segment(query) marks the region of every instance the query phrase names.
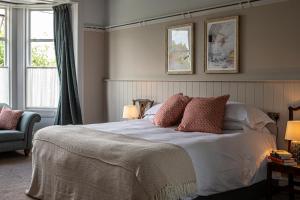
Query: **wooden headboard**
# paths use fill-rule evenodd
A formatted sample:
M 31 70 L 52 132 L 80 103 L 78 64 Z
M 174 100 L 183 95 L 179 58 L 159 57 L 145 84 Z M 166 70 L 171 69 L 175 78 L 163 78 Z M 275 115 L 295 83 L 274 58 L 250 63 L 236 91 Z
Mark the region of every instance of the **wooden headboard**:
M 297 105 L 292 105 L 288 107 L 289 113 L 289 120 L 291 120 L 289 121 L 294 120 L 294 111 L 296 111 L 300 110 L 300 104 L 295 104 Z
M 289 121 L 295 120 L 294 119 L 294 112 L 300 110 L 300 104 L 298 103 L 299 104 L 292 105 L 288 107 L 289 113 Z M 288 144 L 288 151 L 290 151 L 291 146 L 291 142 L 289 139 Z
M 149 109 L 150 108 L 153 106 L 154 102 L 153 100 L 145 99 L 133 99 L 132 102 L 133 100 L 133 105 L 137 105 L 139 108 L 139 119 L 143 118 L 144 116 L 144 114 L 147 108 Z
M 272 112 L 268 112 L 267 114 L 270 118 L 276 122 L 276 125 L 280 117 L 280 113 Z
M 276 125 L 274 124 L 267 124 L 267 126 L 266 126 L 269 130 L 270 132 L 276 136 L 276 143 L 278 140 L 277 141 L 278 137 L 278 121 L 280 117 L 280 113 L 272 112 L 268 112 L 267 114 L 271 119 L 275 121 Z

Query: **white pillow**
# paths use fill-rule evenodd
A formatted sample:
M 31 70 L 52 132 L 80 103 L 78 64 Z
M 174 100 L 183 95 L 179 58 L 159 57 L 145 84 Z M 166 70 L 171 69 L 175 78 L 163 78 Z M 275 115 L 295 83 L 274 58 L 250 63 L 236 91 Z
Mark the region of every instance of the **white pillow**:
M 145 113 L 144 116 L 152 115 L 156 115 L 156 114 L 159 110 L 162 105 L 162 103 L 158 104 L 157 104 L 148 109 Z
M 155 116 L 156 115 L 144 115 L 143 119 L 154 120 Z
M 226 121 L 228 120 L 224 121 L 223 128 L 223 130 L 243 130 L 244 126 L 244 124 L 240 122 L 232 121 Z
M 240 103 L 230 102 L 226 105 L 224 121 L 230 121 L 239 122 L 253 129 L 261 129 L 265 127 L 268 123 L 275 123 L 268 115 L 259 109 L 253 106 Z

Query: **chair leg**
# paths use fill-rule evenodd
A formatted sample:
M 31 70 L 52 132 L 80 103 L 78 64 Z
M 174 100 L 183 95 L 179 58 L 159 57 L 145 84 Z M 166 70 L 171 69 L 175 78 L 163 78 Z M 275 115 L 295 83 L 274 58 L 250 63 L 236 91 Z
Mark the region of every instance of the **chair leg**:
M 24 149 L 24 153 L 26 157 L 28 157 L 30 152 L 30 149 Z

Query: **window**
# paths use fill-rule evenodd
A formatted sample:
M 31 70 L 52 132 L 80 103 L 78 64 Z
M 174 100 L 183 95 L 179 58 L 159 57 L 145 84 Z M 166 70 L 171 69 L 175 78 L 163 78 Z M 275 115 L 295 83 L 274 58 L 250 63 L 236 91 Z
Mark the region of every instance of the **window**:
M 59 91 L 59 82 L 57 69 L 56 64 L 54 45 L 53 22 L 53 11 L 49 10 L 29 10 L 27 50 L 26 82 L 26 108 L 53 108 L 57 107 L 58 103 Z
M 8 59 L 8 45 L 7 20 L 7 9 L 3 8 L 0 8 L 0 103 L 3 103 L 10 104 L 10 73 Z

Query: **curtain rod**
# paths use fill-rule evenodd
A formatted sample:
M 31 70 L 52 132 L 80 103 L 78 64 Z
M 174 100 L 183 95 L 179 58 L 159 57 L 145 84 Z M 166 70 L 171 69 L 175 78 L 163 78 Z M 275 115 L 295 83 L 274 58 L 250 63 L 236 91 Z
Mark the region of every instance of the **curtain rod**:
M 229 7 L 237 5 L 243 5 L 244 2 L 240 2 L 236 3 L 233 3 L 222 5 L 206 8 L 194 10 L 182 12 L 181 13 L 177 13 L 163 16 L 155 17 L 139 21 L 127 23 L 117 25 L 109 26 L 108 25 L 107 29 L 120 27 L 125 26 L 129 26 L 131 25 L 144 23 L 158 20 L 170 18 L 174 17 L 183 16 L 195 13 L 207 11 L 217 9 Z M 260 0 L 251 0 L 254 1 L 262 1 Z
M 242 0 L 238 1 L 221 5 L 214 6 L 210 7 L 187 11 L 182 12 L 173 14 L 146 19 L 133 22 L 126 23 L 115 25 L 104 27 L 97 27 L 97 29 L 101 29 L 106 30 L 116 29 L 124 27 L 139 25 L 143 25 L 144 23 L 151 22 L 160 21 L 183 16 L 184 18 L 187 16 L 192 17 L 192 14 L 198 14 L 219 9 L 224 9 L 236 6 L 240 6 L 241 10 L 245 5 L 249 5 L 246 7 L 251 7 L 255 4 L 263 4 L 264 2 L 270 4 L 270 3 L 287 1 L 289 0 Z

